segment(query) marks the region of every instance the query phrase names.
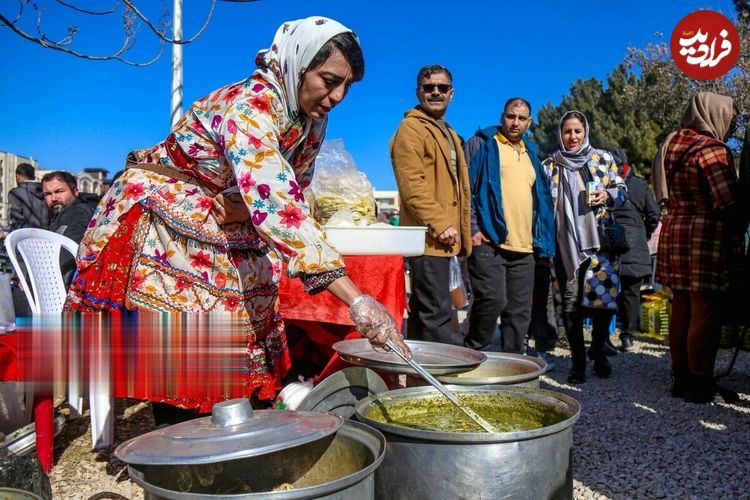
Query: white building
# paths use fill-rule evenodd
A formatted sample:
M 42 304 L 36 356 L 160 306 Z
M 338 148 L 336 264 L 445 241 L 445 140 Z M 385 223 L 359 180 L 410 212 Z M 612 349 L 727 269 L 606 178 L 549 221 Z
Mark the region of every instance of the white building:
M 82 173 L 77 175 L 79 191 L 85 193 L 93 193 L 99 195 L 103 195 L 106 190 L 109 181 L 107 178 L 108 170 L 101 168 L 85 168 Z
M 399 210 L 399 194 L 397 190 L 374 190 L 374 196 L 378 211 L 378 212 L 387 211 Z
M 7 152 L 0 151 L 0 226 L 9 226 L 9 215 L 8 192 L 16 186 L 15 170 L 20 163 L 28 163 L 35 167 L 35 180 L 40 181 L 43 176 L 53 170 L 39 168 L 38 162 L 30 157 L 26 157 Z M 103 194 L 108 186 L 107 169 L 99 168 L 87 168 L 81 173 L 76 175 L 78 182 L 78 188 L 80 192 L 85 193 Z

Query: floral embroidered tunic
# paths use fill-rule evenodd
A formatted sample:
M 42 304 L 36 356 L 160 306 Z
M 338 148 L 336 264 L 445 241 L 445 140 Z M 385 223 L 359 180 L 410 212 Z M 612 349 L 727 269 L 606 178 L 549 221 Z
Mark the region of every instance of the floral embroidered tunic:
M 281 258 L 288 259 L 289 274 L 306 276 L 344 268 L 341 256 L 322 236 L 320 227 L 312 217 L 302 192 L 312 177 L 311 165 L 322 139 L 310 133 L 301 145 L 302 124 L 287 120 L 284 105 L 277 92 L 262 77 L 255 77 L 224 87 L 196 102 L 174 129 L 174 144 L 186 161 L 175 161 L 168 153 L 167 140 L 149 149 L 130 153 L 135 164 L 156 164 L 183 171 L 204 182 L 204 187 L 140 168 L 128 168 L 101 201 L 81 244 L 79 268 L 84 269 L 98 258 L 100 251 L 118 228 L 121 216 L 139 203 L 153 213 L 133 275 L 134 284 L 131 299 L 135 304 L 165 311 L 207 312 L 220 309 L 235 313 L 244 305 L 257 321 L 271 313 L 280 276 Z M 251 221 L 220 227 L 210 212 L 214 194 L 236 185 L 251 214 Z

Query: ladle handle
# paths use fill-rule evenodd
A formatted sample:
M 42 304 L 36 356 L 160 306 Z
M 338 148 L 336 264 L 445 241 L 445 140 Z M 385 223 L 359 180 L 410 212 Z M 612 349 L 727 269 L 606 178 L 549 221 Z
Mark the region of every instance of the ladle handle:
M 385 344 L 400 357 L 426 381 L 439 391 L 453 403 L 471 419 L 486 431 L 492 433 L 496 432 L 492 425 L 466 405 L 451 391 L 435 378 L 417 362 L 412 358 L 408 358 L 390 338 Z

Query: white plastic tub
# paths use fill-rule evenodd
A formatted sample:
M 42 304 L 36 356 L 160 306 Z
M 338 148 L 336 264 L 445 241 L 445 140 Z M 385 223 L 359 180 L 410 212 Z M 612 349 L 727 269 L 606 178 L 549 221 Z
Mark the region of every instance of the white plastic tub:
M 357 227 L 351 226 L 324 226 L 324 230 L 328 241 L 343 255 L 391 255 L 414 256 L 423 255 L 425 243 L 426 227 L 374 226 Z

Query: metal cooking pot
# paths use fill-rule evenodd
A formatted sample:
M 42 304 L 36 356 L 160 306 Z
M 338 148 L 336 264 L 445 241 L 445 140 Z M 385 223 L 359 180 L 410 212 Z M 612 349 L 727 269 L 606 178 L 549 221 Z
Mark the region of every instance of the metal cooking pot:
M 500 385 L 508 385 L 537 388 L 540 386 L 539 377 L 546 372 L 547 365 L 545 361 L 537 357 L 511 353 L 493 352 L 486 352 L 487 359 L 476 368 L 470 371 L 452 375 L 445 375 L 436 377 L 443 383 L 467 386 Z
M 518 387 L 497 386 L 471 387 L 449 386 L 458 395 L 505 393 L 561 410 L 568 417 L 552 425 L 532 430 L 496 433 L 438 432 L 401 426 L 371 418 L 388 414 L 388 406 L 394 403 L 441 397 L 433 387 L 417 387 L 395 390 L 363 399 L 357 404 L 356 413 L 358 419 L 382 431 L 386 438 L 387 446 L 383 463 L 375 475 L 376 499 L 401 499 L 428 498 L 432 500 L 495 498 L 533 499 L 572 498 L 573 489 L 572 470 L 572 426 L 579 417 L 580 405 L 571 397 L 550 391 Z
M 4 500 L 43 500 L 43 497 L 29 491 L 14 488 L 6 487 L 0 487 L 0 497 Z
M 130 477 L 144 489 L 146 499 L 259 499 L 310 499 L 315 498 L 369 500 L 374 498 L 374 471 L 381 464 L 385 450 L 385 438 L 376 430 L 358 422 L 346 421 L 333 413 L 299 412 L 283 410 L 252 410 L 248 399 L 236 399 L 214 405 L 212 415 L 156 430 L 123 443 L 115 451 L 116 457 L 127 463 Z

